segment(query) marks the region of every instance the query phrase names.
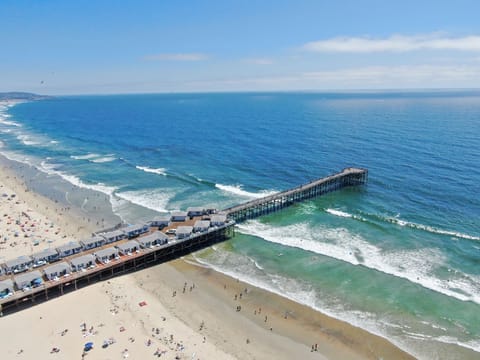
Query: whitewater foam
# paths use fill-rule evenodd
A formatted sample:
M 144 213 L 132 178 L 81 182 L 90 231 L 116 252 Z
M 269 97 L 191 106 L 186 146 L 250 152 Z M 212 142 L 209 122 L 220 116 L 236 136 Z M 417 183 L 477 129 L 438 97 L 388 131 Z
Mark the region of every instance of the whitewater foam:
M 101 157 L 101 155 L 100 154 L 92 153 L 87 153 L 89 154 L 81 155 L 71 155 L 70 158 L 78 160 L 87 160 L 89 159 Z
M 312 252 L 337 259 L 355 265 L 359 265 L 410 281 L 426 288 L 463 301 L 472 301 L 480 304 L 480 283 L 476 276 L 452 277 L 448 279 L 440 279 L 434 276 L 434 272 L 438 267 L 443 266 L 446 260 L 444 255 L 437 249 L 429 249 L 386 251 L 370 243 L 358 235 L 352 234 L 345 229 L 331 229 L 324 227 L 312 227 L 306 223 L 275 227 L 254 220 L 237 225 L 240 232 L 259 237 L 267 241 Z
M 136 205 L 138 205 L 155 211 L 164 213 L 170 211 L 167 209 L 170 199 L 175 195 L 162 190 L 142 190 L 140 191 L 131 191 L 116 193 L 115 196 Z
M 166 176 L 167 175 L 166 170 L 165 168 L 152 168 L 140 166 L 136 166 L 136 168 L 145 172 L 150 173 L 154 173 L 160 175 Z
M 440 229 L 435 227 L 430 226 L 416 223 L 396 218 L 386 218 L 389 222 L 403 227 L 407 227 L 424 231 L 436 234 L 444 235 L 471 240 L 480 241 L 480 237 L 453 231 Z
M 366 214 L 366 216 L 370 216 L 382 221 L 394 224 L 402 227 L 406 227 L 424 231 L 430 233 L 449 236 L 471 240 L 480 241 L 480 237 L 449 230 L 445 230 L 431 226 L 416 223 L 407 221 L 402 219 L 398 217 L 390 217 L 381 215 L 371 214 Z M 350 218 L 362 221 L 368 221 L 366 218 L 335 209 L 329 208 L 325 209 L 326 212 L 339 217 Z
M 256 193 L 247 191 L 243 189 L 241 185 L 231 185 L 215 184 L 215 187 L 225 192 L 233 194 L 241 197 L 254 199 L 263 197 L 275 194 L 277 192 L 275 191 L 264 190 Z
M 58 175 L 63 179 L 69 182 L 73 185 L 78 187 L 95 191 L 103 193 L 111 197 L 115 192 L 119 188 L 107 185 L 103 183 L 90 184 L 83 181 L 78 177 L 59 170 L 57 169 L 62 165 L 49 163 L 45 161 L 41 161 L 40 166 L 34 165 L 37 169 L 45 173 L 52 175 Z
M 17 139 L 21 141 L 23 144 L 29 146 L 36 145 L 39 143 L 35 141 L 30 140 L 32 139 L 30 135 L 21 134 L 17 136 Z
M 9 126 L 22 127 L 22 125 L 16 122 L 8 120 L 5 120 L 6 117 L 8 117 L 4 115 L 3 118 L 4 119 L 0 118 L 0 124 L 6 125 Z
M 93 159 L 90 159 L 88 160 L 94 163 L 105 163 L 115 161 L 117 159 L 116 157 L 107 155 L 108 156 L 102 157 L 101 157 Z
M 352 218 L 353 216 L 353 215 L 346 212 L 341 211 L 339 210 L 327 208 L 328 209 L 325 209 L 326 212 L 336 216 L 348 218 Z

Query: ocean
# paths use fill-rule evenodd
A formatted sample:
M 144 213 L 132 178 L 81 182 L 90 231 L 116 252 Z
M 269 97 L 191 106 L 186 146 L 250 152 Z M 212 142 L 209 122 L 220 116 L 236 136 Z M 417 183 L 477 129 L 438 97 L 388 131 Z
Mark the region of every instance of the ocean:
M 117 218 L 130 223 L 148 220 L 158 214 L 194 206 L 208 206 L 220 209 L 305 183 L 351 166 L 368 168 L 370 181 L 364 186 L 345 189 L 239 225 L 234 239 L 194 254 L 198 261 L 219 271 L 290 298 L 386 338 L 421 359 L 479 359 L 480 353 L 480 91 L 407 92 L 164 94 L 93 96 L 66 96 L 0 108 L 0 152 L 8 158 L 26 164 L 25 168 L 38 170 L 49 185 L 43 191 L 55 192 L 56 199 L 87 210 L 92 198 L 68 196 L 68 185 L 106 197 L 117 217 L 96 213 L 112 225 Z

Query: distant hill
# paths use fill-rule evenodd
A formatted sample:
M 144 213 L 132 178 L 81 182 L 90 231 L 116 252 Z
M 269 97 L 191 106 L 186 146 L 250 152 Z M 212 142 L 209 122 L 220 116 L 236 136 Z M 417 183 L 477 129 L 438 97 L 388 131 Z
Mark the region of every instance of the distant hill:
M 32 93 L 22 92 L 6 92 L 4 93 L 0 93 L 0 101 L 5 100 L 39 100 L 51 98 L 51 96 L 41 95 L 36 94 Z

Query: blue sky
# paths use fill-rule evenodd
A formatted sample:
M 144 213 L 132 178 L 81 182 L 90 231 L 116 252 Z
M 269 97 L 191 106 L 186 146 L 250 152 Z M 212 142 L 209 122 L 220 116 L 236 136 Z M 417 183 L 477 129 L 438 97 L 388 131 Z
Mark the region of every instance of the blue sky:
M 41 0 L 0 0 L 0 91 L 29 91 L 47 94 L 88 94 L 197 91 L 339 90 L 360 89 L 480 88 L 480 0 L 425 0 L 409 1 L 369 0 L 291 1 L 275 0 L 201 1 L 91 0 L 87 1 Z

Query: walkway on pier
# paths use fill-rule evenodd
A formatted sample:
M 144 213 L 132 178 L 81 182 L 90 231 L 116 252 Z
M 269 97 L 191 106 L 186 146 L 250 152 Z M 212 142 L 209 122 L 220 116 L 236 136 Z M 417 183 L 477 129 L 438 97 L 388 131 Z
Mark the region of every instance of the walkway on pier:
M 366 184 L 368 177 L 368 170 L 360 168 L 346 168 L 340 172 L 323 178 L 318 179 L 306 184 L 271 195 L 235 206 L 223 210 L 229 218 L 234 220 L 238 223 L 280 210 L 296 203 L 304 201 L 334 191 L 351 186 Z

